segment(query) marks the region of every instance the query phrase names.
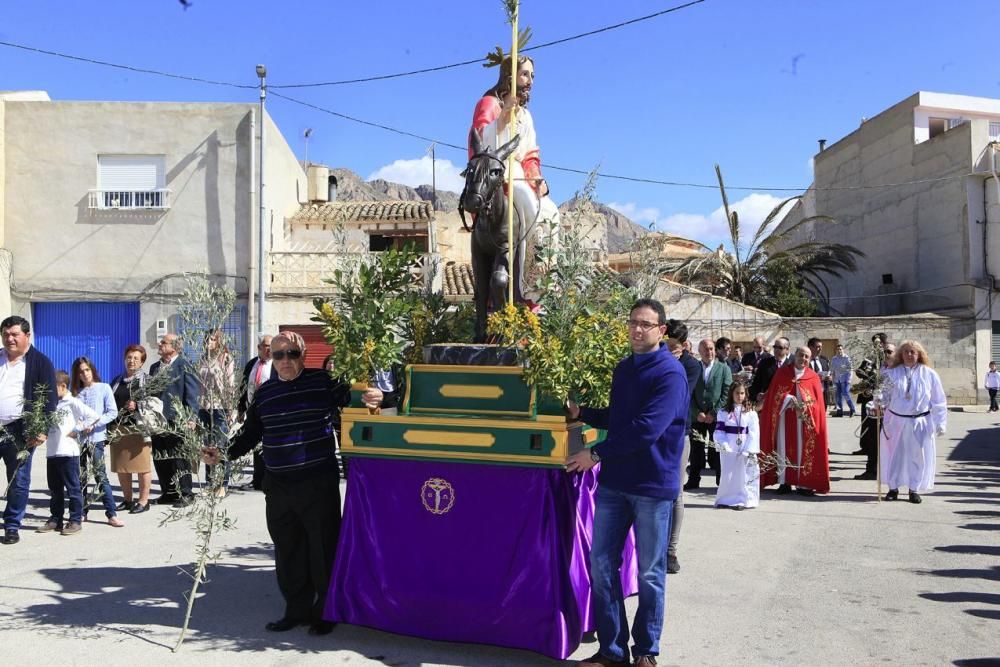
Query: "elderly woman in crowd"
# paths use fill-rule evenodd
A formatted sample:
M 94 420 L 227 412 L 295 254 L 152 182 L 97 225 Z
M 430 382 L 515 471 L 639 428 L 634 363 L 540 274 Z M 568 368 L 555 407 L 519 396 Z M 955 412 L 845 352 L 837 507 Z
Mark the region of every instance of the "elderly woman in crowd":
M 124 359 L 125 371 L 114 379 L 110 384 L 120 416 L 112 425 L 111 430 L 114 471 L 118 476 L 123 495 L 123 501 L 116 509 L 127 510 L 134 515 L 148 510 L 153 466 L 151 440 L 142 433 L 140 409 L 140 403 L 135 397 L 141 394 L 149 376 L 141 369 L 147 358 L 145 349 L 141 345 L 133 344 L 125 348 Z M 132 474 L 138 475 L 139 489 L 139 498 L 137 502 L 133 500 Z
M 225 342 L 223 332 L 218 329 L 206 333 L 203 355 L 196 368 L 201 389 L 199 396 L 200 409 L 199 418 L 206 430 L 205 445 L 210 447 L 223 448 L 227 442 L 232 406 L 236 404 L 237 393 L 234 360 Z M 220 497 L 224 496 L 229 482 L 230 466 L 227 462 L 223 464 L 222 479 L 216 481 L 215 476 L 219 474 L 215 465 L 206 465 L 206 482 L 213 486 L 219 482 L 215 492 Z
M 93 426 L 84 428 L 82 432 L 81 464 L 83 485 L 86 489 L 92 471 L 96 488 L 100 492 L 109 525 L 122 528 L 125 524 L 118 518 L 112 489 L 107 476 L 104 454 L 107 436 L 107 426 L 117 418 L 118 410 L 112 389 L 108 384 L 100 381 L 100 375 L 90 359 L 84 356 L 76 359 L 72 364 L 71 383 L 71 392 L 101 417 Z M 89 495 L 85 493 L 83 516 L 87 520 L 87 506 L 90 500 Z
M 931 362 L 924 348 L 917 341 L 907 340 L 899 345 L 886 372 L 887 386 L 883 392 L 884 424 L 883 428 L 885 435 L 883 455 L 881 459 L 882 475 L 890 489 L 884 500 L 897 500 L 899 487 L 906 486 L 909 491 L 909 502 L 921 503 L 919 492 L 933 489 L 936 453 L 935 438 L 945 433 L 947 414 L 946 396 L 939 376 L 931 367 Z

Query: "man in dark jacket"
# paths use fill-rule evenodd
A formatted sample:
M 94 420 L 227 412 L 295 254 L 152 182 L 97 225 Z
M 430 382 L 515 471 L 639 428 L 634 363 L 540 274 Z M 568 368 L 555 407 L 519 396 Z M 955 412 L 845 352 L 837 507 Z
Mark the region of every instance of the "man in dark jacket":
M 661 343 L 667 328 L 663 306 L 657 301 L 642 298 L 633 305 L 628 322 L 632 354 L 617 365 L 613 376 L 609 408 L 601 409 L 581 408 L 568 401 L 569 416 L 608 431 L 604 441 L 567 459 L 567 471 L 582 472 L 602 461 L 596 498 L 590 568 L 599 652 L 579 665 L 587 667 L 630 665 L 627 619 L 620 581 L 621 552 L 630 527 L 635 531 L 639 573 L 639 602 L 631 633 L 635 643 L 631 651 L 637 666 L 655 665 L 663 623 L 665 601 L 666 555 L 673 505 L 681 490 L 682 457 L 690 396 L 683 367 Z
M 773 344 L 774 355 L 763 359 L 754 374 L 749 391 L 749 399 L 757 403 L 761 402 L 778 368 L 791 364 L 795 361 L 790 352 L 790 341 L 784 337 L 778 337 Z
M 0 424 L 10 439 L 0 442 L 0 452 L 6 468 L 6 478 L 10 485 L 7 494 L 7 501 L 4 513 L 4 527 L 3 544 L 11 545 L 19 542 L 19 530 L 26 511 L 34 448 L 46 441 L 48 434 L 42 433 L 25 443 L 24 423 L 21 415 L 36 400 L 44 400 L 44 412 L 49 415 L 56 410 L 57 404 L 55 372 L 50 360 L 31 345 L 29 322 L 20 316 L 11 316 L 0 322 L 3 348 L 0 352 Z M 18 462 L 18 452 L 26 447 L 27 459 Z M 45 395 L 38 395 L 40 385 L 44 385 Z
M 238 421 L 242 423 L 257 390 L 261 385 L 269 380 L 277 377 L 271 357 L 271 347 L 272 336 L 264 335 L 259 338 L 257 349 L 258 355 L 249 361 L 244 367 L 240 395 L 237 408 L 238 412 Z M 262 490 L 265 466 L 259 452 L 255 449 L 253 455 L 253 470 L 251 487 L 256 490 Z
M 677 555 L 680 535 L 685 510 L 684 495 L 682 491 L 674 504 L 671 522 L 671 531 L 667 555 L 668 559 L 667 566 L 668 573 L 674 574 L 680 571 L 679 559 Z M 701 372 L 701 363 L 686 348 L 678 359 L 684 368 L 690 395 L 693 395 L 697 380 Z M 682 320 L 670 319 L 667 324 L 667 337 L 675 339 L 684 344 L 688 339 L 688 328 Z M 685 447 L 682 460 L 684 464 L 682 468 L 682 487 L 686 487 L 688 483 L 688 473 L 687 465 L 690 455 L 689 440 L 685 440 Z M 689 436 L 691 424 L 689 419 L 687 426 L 687 431 Z
M 764 360 L 771 356 L 766 349 L 766 343 L 763 337 L 758 336 L 753 340 L 753 350 L 743 355 L 741 362 L 744 367 L 750 366 L 755 371 Z
M 184 418 L 177 412 L 178 405 L 187 408 L 197 415 L 200 407 L 199 403 L 200 387 L 195 369 L 182 354 L 182 341 L 174 334 L 166 334 L 158 344 L 160 360 L 151 366 L 149 375 L 154 376 L 166 372 L 171 374 L 170 382 L 161 394 L 164 409 L 163 416 L 174 429 L 185 427 L 179 420 Z M 171 504 L 175 507 L 183 507 L 190 503 L 193 497 L 190 461 L 179 450 L 182 438 L 174 433 L 161 433 L 153 435 L 154 464 L 162 491 L 161 496 L 154 501 L 158 504 Z

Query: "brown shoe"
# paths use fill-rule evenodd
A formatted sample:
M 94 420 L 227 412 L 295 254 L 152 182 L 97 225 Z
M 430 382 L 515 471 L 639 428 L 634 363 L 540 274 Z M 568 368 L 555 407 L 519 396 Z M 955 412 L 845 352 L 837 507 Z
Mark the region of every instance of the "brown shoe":
M 52 519 L 48 519 L 46 523 L 37 529 L 36 528 L 36 532 L 41 533 L 51 532 L 56 531 L 62 531 L 62 524 Z
M 578 663 L 578 667 L 630 667 L 630 662 L 626 660 L 617 661 L 606 657 L 598 652 L 591 657 Z
M 646 655 L 640 657 L 636 659 L 635 664 L 634 662 L 635 667 L 655 667 L 657 663 L 656 662 L 656 657 L 651 655 Z
M 61 535 L 65 536 L 70 535 L 74 535 L 80 533 L 82 529 L 80 522 L 68 522 L 62 530 Z

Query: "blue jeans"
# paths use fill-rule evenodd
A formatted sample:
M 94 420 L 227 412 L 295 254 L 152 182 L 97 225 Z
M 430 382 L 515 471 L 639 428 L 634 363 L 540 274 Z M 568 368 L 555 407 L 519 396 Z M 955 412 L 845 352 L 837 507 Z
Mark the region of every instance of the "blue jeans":
M 838 411 L 842 413 L 842 400 L 846 398 L 849 408 L 851 414 L 855 414 L 856 410 L 855 405 L 852 400 L 850 392 L 850 379 L 837 380 L 835 384 L 836 392 L 836 403 Z
M 665 610 L 666 586 L 666 549 L 671 530 L 671 521 L 674 501 L 623 493 L 601 486 L 597 490 L 590 565 L 596 629 L 601 655 L 617 661 L 629 660 L 628 640 L 629 632 L 620 575 L 623 548 L 630 527 L 634 528 L 639 572 L 638 607 L 632 628 L 633 656 L 658 655 Z
M 92 468 L 95 485 L 95 494 L 100 493 L 106 516 L 110 518 L 117 515 L 112 488 L 107 476 L 104 456 L 106 441 L 92 443 L 81 443 L 81 481 L 83 486 L 85 511 L 92 499 L 89 493 L 88 485 L 90 476 L 88 468 Z M 93 452 L 91 461 L 91 446 Z
M 35 448 L 28 449 L 28 458 L 18 467 L 16 446 L 10 441 L 0 444 L 0 454 L 6 467 L 6 482 L 9 486 L 7 493 L 7 501 L 3 516 L 5 530 L 11 530 L 18 531 L 25 514 L 29 491 L 32 462 Z M 21 421 L 16 421 L 6 427 L 11 436 L 19 441 L 22 436 Z
M 83 501 L 83 496 L 80 483 L 80 458 L 76 456 L 57 456 L 47 458 L 47 480 L 51 495 L 50 502 L 50 519 L 61 526 L 67 497 L 69 502 L 69 522 L 82 523 Z

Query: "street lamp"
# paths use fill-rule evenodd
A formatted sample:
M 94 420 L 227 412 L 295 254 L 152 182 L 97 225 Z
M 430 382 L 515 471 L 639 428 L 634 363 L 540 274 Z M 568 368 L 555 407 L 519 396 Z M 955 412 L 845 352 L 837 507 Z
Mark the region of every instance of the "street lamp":
M 265 266 L 265 207 L 264 184 L 264 154 L 265 132 L 265 117 L 264 112 L 266 93 L 266 67 L 259 63 L 256 67 L 256 73 L 259 79 L 259 110 L 260 122 L 259 145 L 259 170 L 258 195 L 259 205 L 258 228 L 258 296 L 257 312 L 258 338 L 265 333 L 265 275 L 269 274 L 269 268 Z

